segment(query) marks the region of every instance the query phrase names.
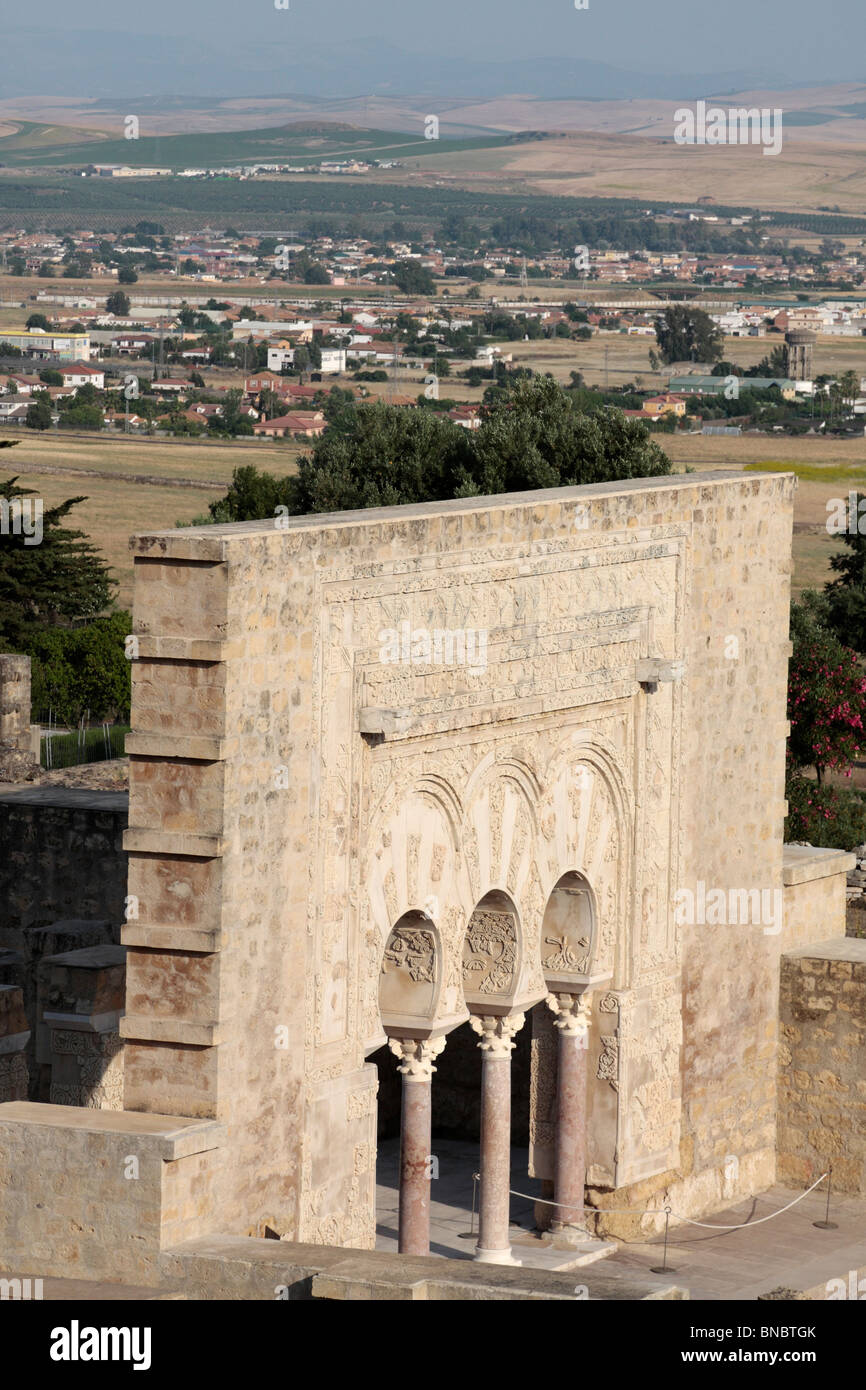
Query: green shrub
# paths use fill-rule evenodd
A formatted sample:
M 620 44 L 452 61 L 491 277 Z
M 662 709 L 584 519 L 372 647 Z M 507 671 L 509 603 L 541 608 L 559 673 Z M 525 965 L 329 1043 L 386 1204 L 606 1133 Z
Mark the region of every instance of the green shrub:
M 866 798 L 854 788 L 819 783 L 795 773 L 787 779 L 786 790 L 789 812 L 785 822 L 784 841 L 805 841 L 818 846 L 847 850 L 866 841 Z

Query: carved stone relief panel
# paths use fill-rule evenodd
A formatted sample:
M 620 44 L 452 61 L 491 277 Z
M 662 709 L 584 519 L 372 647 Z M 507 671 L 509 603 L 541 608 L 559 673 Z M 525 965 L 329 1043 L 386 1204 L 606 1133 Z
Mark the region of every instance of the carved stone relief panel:
M 390 933 L 381 965 L 379 985 L 379 999 L 382 1018 L 387 1023 L 390 1016 L 409 1016 L 426 1019 L 431 1018 L 434 1010 L 437 983 L 436 938 L 432 929 L 419 914 L 412 914 L 401 919 Z
M 464 992 L 467 999 L 507 996 L 513 988 L 516 969 L 518 947 L 516 922 L 513 912 L 499 911 L 488 908 L 477 908 L 470 918 L 465 937 L 462 963 Z

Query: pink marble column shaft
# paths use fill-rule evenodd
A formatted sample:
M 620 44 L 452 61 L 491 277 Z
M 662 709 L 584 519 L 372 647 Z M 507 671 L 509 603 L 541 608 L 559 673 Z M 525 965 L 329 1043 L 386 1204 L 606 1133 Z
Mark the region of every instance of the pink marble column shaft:
M 558 1053 L 557 1105 L 553 1220 L 551 1230 L 585 1231 L 586 1128 L 587 1096 L 587 1052 L 589 1017 L 589 1000 L 566 995 L 550 996 L 549 1002 L 555 998 L 556 1026 L 559 1036 Z
M 402 1254 L 425 1255 L 430 1254 L 431 1106 L 432 1060 L 444 1049 L 445 1038 L 432 1040 L 390 1039 L 389 1047 L 402 1060 L 398 1069 L 402 1075 L 401 1131 L 399 1184 L 398 1252 Z
M 518 1263 L 511 1255 L 509 1231 L 510 1203 L 511 1109 L 511 1055 L 515 1035 L 523 1023 L 525 1017 L 521 1014 L 503 1017 L 473 1016 L 470 1024 L 479 1034 L 482 1059 L 479 1234 L 475 1257 L 479 1262 L 511 1264 Z

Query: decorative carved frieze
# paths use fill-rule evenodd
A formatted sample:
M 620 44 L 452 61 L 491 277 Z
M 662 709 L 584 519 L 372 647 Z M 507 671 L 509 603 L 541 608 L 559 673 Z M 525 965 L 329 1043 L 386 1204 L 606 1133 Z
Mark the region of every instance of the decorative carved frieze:
M 543 963 L 545 969 L 552 972 L 567 972 L 582 973 L 587 967 L 587 954 L 590 944 L 589 937 L 581 936 L 575 944 L 584 952 L 579 956 L 569 945 L 568 936 L 564 934 L 556 937 L 545 936 L 545 944 L 555 948 L 544 958 Z
M 614 1035 L 603 1035 L 601 1039 L 602 1051 L 598 1061 L 597 1076 L 599 1080 L 608 1081 L 616 1092 L 619 1088 L 619 1039 Z

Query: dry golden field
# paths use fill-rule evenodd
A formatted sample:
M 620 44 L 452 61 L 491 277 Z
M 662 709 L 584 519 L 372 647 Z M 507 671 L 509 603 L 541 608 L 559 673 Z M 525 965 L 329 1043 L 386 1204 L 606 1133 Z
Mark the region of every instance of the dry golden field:
M 807 588 L 820 588 L 831 577 L 830 556 L 842 548 L 839 538 L 827 533 L 828 503 L 833 499 L 846 499 L 850 490 L 866 491 L 866 439 L 845 440 L 825 439 L 815 436 L 799 439 L 748 434 L 738 438 L 663 436 L 659 441 L 677 468 L 690 467 L 699 471 L 716 468 L 779 469 L 795 472 L 798 479 L 795 501 L 793 549 L 794 569 L 791 583 L 796 594 Z
M 291 443 L 284 446 L 254 443 L 243 445 L 101 437 L 56 437 L 25 431 L 16 449 L 0 453 L 0 479 L 19 476 L 19 485 L 36 491 L 48 508 L 73 495 L 88 499 L 72 511 L 69 523 L 83 529 L 106 558 L 119 585 L 117 601 L 128 608 L 132 599 L 132 564 L 128 544 L 130 535 L 138 531 L 165 529 L 207 513 L 208 504 L 225 493 L 234 468 L 251 464 L 280 476 L 292 471 L 299 449 Z M 20 437 L 7 430 L 2 438 Z M 178 486 L 179 481 L 189 481 L 193 486 Z

